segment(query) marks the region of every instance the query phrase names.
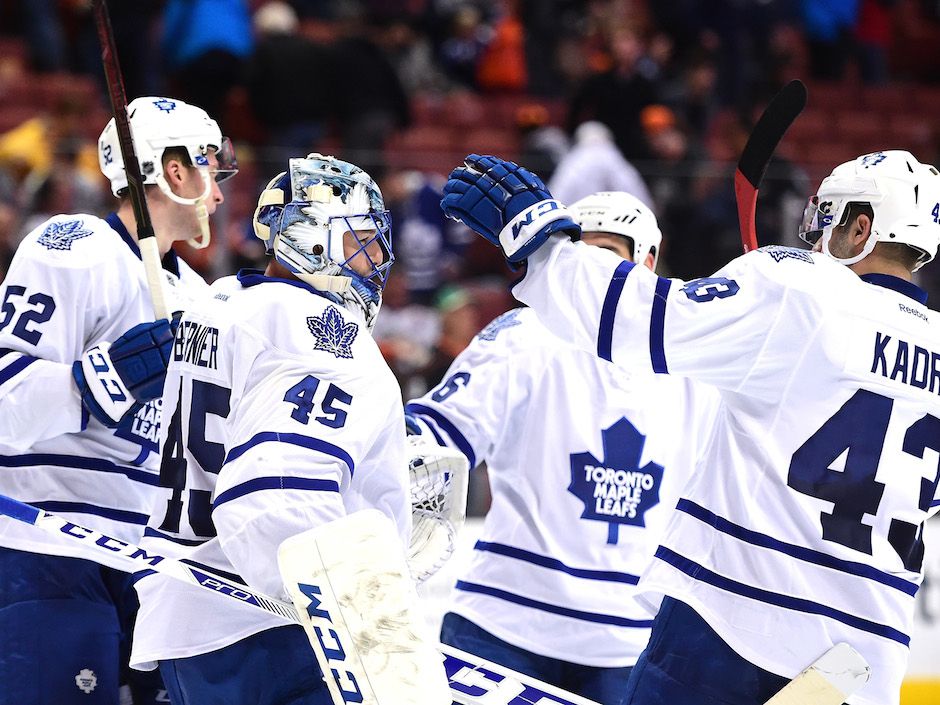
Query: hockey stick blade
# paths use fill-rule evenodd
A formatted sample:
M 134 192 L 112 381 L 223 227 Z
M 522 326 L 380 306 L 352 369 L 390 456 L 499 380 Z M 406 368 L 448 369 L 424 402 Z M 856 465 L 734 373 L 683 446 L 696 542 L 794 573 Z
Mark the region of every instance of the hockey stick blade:
M 108 93 L 113 115 L 136 223 L 138 244 L 145 269 L 155 319 L 169 319 L 169 314 L 163 288 L 163 272 L 161 258 L 146 199 L 143 180 L 127 114 L 127 100 L 106 0 L 94 0 L 93 9 Z
M 801 113 L 807 102 L 807 89 L 800 80 L 792 80 L 771 100 L 751 132 L 737 165 L 734 180 L 735 192 L 742 243 L 745 253 L 759 247 L 755 221 L 757 198 L 760 184 L 769 163 L 779 143 L 789 127 Z
M 285 624 L 302 624 L 294 605 L 261 593 L 241 583 L 218 575 L 200 566 L 164 556 L 73 523 L 61 517 L 0 494 L 0 514 L 36 527 L 46 532 L 75 542 L 77 554 L 90 560 L 93 554 L 102 564 L 131 573 L 153 571 L 212 592 L 220 596 L 281 618 Z M 599 704 L 444 644 L 437 644 L 437 648 L 441 651 L 453 702 L 463 705 L 595 705 Z
M 847 643 L 839 643 L 830 649 L 771 698 L 764 705 L 842 705 L 848 697 L 869 680 L 871 675 L 871 668 L 862 656 Z

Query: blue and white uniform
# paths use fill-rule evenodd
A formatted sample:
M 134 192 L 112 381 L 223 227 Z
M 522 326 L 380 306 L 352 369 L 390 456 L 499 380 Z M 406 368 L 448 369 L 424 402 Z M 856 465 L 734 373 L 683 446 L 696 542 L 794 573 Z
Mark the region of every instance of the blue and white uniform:
M 596 249 L 555 238 L 530 257 L 529 271 L 513 294 L 539 312 L 547 327 L 584 349 L 630 370 L 686 376 L 716 386 L 722 395 L 714 433 L 640 584 L 656 599 L 665 593 L 691 606 L 733 650 L 764 670 L 790 678 L 837 642 L 851 643 L 872 666 L 872 678 L 848 703 L 869 705 L 897 704 L 907 659 L 914 599 L 922 579 L 922 523 L 940 508 L 938 453 L 940 449 L 940 314 L 925 308 L 926 294 L 906 280 L 878 274 L 860 276 L 823 255 L 777 247 L 764 248 L 735 260 L 714 276 L 686 283 L 665 279 Z
M 111 430 L 86 413 L 72 375 L 72 365 L 89 347 L 113 341 L 136 324 L 154 320 L 140 249 L 114 213 L 104 220 L 90 215 L 62 215 L 50 219 L 28 234 L 19 246 L 0 290 L 0 492 L 127 542 L 140 541 L 158 485 L 160 399 L 151 402 Z M 57 702 L 118 703 L 119 642 L 123 640 L 137 602 L 127 575 L 100 568 L 101 556 L 14 520 L 1 519 L 0 528 L 0 683 L 0 703 Z M 164 260 L 169 310 L 183 309 L 209 289 L 203 280 L 171 252 Z
M 491 322 L 457 358 L 438 387 L 405 408 L 427 426 L 440 443 L 464 451 L 473 467 L 485 461 L 494 498 L 470 564 L 457 583 L 449 609 L 516 647 L 569 663 L 606 668 L 633 666 L 647 642 L 655 607 L 637 601 L 636 585 L 653 552 L 710 431 L 718 394 L 685 380 L 619 368 L 550 334 L 531 309 L 514 309 Z
M 277 548 L 284 539 L 357 510 L 375 507 L 393 519 L 406 546 L 410 537 L 411 517 L 400 389 L 367 329 L 364 317 L 300 281 L 272 278 L 253 271 L 216 281 L 206 305 L 187 311 L 181 321 L 165 385 L 166 423 L 161 434 L 163 495 L 156 500 L 142 546 L 164 555 L 192 560 L 224 575 L 232 575 L 259 590 L 288 600 L 277 565 Z M 216 651 L 264 631 L 287 625 L 283 619 L 244 607 L 159 574 L 151 574 L 136 583 L 141 602 L 131 663 L 141 668 Z M 312 652 L 305 648 L 302 655 L 313 662 Z

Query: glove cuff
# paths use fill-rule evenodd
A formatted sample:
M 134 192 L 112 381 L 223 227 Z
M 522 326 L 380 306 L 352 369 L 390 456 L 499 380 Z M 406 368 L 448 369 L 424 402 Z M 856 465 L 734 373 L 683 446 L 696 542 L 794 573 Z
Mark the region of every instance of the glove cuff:
M 92 416 L 108 428 L 116 428 L 127 413 L 139 407 L 116 371 L 108 353 L 110 343 L 105 342 L 95 346 L 83 353 L 81 359 L 73 364 L 72 374 L 80 393 L 82 401 Z
M 560 202 L 553 199 L 546 199 L 533 204 L 520 212 L 502 228 L 497 239 L 508 261 L 519 262 L 525 259 L 543 243 L 553 233 L 575 224 L 572 215 Z M 568 221 L 563 227 L 547 228 L 558 221 Z

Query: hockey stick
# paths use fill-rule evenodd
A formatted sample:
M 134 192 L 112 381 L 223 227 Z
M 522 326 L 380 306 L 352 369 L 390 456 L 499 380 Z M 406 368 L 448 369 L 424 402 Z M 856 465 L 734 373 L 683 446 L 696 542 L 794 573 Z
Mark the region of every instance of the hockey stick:
M 741 154 L 734 177 L 735 192 L 742 242 L 745 253 L 757 248 L 759 243 L 756 231 L 756 205 L 759 187 L 767 167 L 782 137 L 804 108 L 807 100 L 807 89 L 800 80 L 792 80 L 770 102 L 754 127 Z
M 127 101 L 106 0 L 94 0 L 94 12 L 108 92 L 135 217 L 138 244 L 145 270 L 155 318 L 159 320 L 169 318 L 163 287 L 162 263 L 146 200 L 143 181 L 138 160 L 134 146 L 127 111 Z
M 174 578 L 284 619 L 286 623 L 302 624 L 295 606 L 261 593 L 241 583 L 215 574 L 197 565 L 146 551 L 142 548 L 70 522 L 58 516 L 0 494 L 0 514 L 36 527 L 53 535 L 64 536 L 109 558 L 104 564 L 132 573 L 152 571 Z M 452 647 L 440 644 L 452 699 L 460 705 L 599 705 L 593 701 L 580 697 Z M 346 654 L 334 642 L 332 652 L 324 656 L 331 664 L 332 678 L 342 680 L 345 670 L 340 674 Z M 349 702 L 357 702 L 354 696 Z
M 871 675 L 871 668 L 861 655 L 847 643 L 839 643 L 830 649 L 771 698 L 764 705 L 842 705 L 849 696 L 868 681 Z

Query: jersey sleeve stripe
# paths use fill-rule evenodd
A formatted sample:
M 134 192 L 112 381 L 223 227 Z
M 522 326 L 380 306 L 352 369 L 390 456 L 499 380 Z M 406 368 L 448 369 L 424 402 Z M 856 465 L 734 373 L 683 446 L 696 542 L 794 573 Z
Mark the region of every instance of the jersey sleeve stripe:
M 22 355 L 0 370 L 0 386 L 14 377 L 25 369 L 30 365 L 38 360 L 38 358 Z
M 121 466 L 100 458 L 90 458 L 72 455 L 56 454 L 20 454 L 10 456 L 0 455 L 0 467 L 7 467 L 11 468 L 22 467 L 49 466 L 60 467 L 77 470 L 87 470 L 110 473 L 123 474 L 130 480 L 153 486 L 159 486 L 159 477 L 154 473 L 142 469 Z
M 597 348 L 598 357 L 611 362 L 612 352 L 613 327 L 617 308 L 624 286 L 627 277 L 635 265 L 631 262 L 625 260 L 618 265 L 611 279 L 602 307 L 598 329 Z
M 99 506 L 85 503 L 49 500 L 51 501 L 31 501 L 27 503 L 40 509 L 55 513 L 66 513 L 89 514 L 113 520 L 142 526 L 146 526 L 149 517 L 145 514 Z
M 655 557 L 671 565 L 694 580 L 706 583 L 723 590 L 754 600 L 786 609 L 823 616 L 842 623 L 859 630 L 895 641 L 909 647 L 910 637 L 902 632 L 890 626 L 871 621 L 806 599 L 784 595 L 741 583 L 716 573 L 697 563 L 661 545 L 655 553 Z
M 618 616 L 595 613 L 563 607 L 529 598 L 497 588 L 461 580 L 456 583 L 456 589 L 495 597 L 516 604 L 547 612 L 585 621 L 624 627 L 651 629 L 652 620 L 632 620 Z
M 267 442 L 276 442 L 285 443 L 314 450 L 336 458 L 345 463 L 351 476 L 353 475 L 355 465 L 351 456 L 343 449 L 335 445 L 317 438 L 291 433 L 267 432 L 260 432 L 244 443 L 233 448 L 228 452 L 223 465 L 235 460 L 255 446 Z
M 553 570 L 559 571 L 575 577 L 593 580 L 624 583 L 637 586 L 640 576 L 614 571 L 610 571 L 576 568 L 569 566 L 558 560 L 519 548 L 499 543 L 491 542 L 477 541 L 474 546 L 475 550 L 493 553 L 520 560 Z
M 913 596 L 917 593 L 919 585 L 884 572 L 862 563 L 844 560 L 812 549 L 787 543 L 736 524 L 683 497 L 677 502 L 676 509 L 693 517 L 717 530 L 747 543 L 776 551 L 803 561 L 872 580 Z
M 668 369 L 664 349 L 664 328 L 667 298 L 671 287 L 671 280 L 659 277 L 657 281 L 652 305 L 650 325 L 650 353 L 652 366 L 655 373 L 668 373 Z
M 323 479 L 282 476 L 269 476 L 255 478 L 231 487 L 216 497 L 213 503 L 213 510 L 225 503 L 255 492 L 276 489 L 339 492 L 339 485 L 336 481 Z
M 456 446 L 468 459 L 471 470 L 477 466 L 475 454 L 471 445 L 465 437 L 453 423 L 437 411 L 422 404 L 411 403 L 407 406 L 410 412 L 420 416 L 425 416 L 436 422 L 439 426 L 453 441 Z

